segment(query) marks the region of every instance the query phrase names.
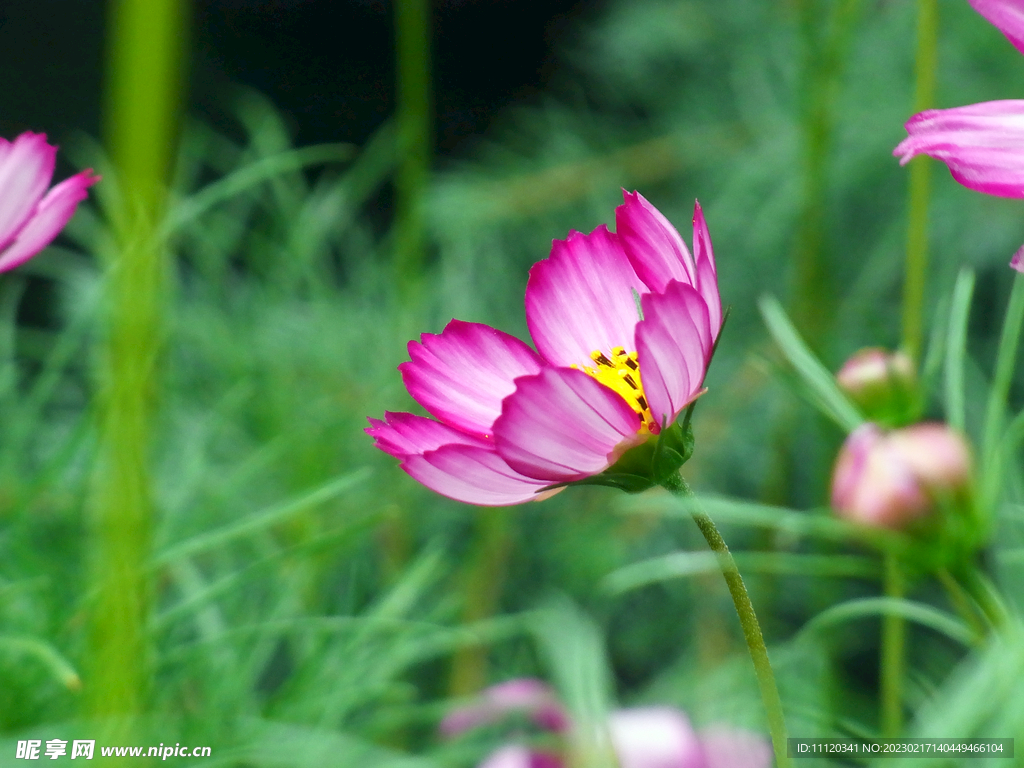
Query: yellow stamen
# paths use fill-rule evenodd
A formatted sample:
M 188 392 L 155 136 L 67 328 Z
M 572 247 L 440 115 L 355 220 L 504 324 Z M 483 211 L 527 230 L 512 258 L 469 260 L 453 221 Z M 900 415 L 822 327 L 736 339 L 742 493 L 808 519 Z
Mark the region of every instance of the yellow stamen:
M 648 434 L 656 423 L 644 394 L 636 352 L 626 353 L 623 347 L 612 348 L 610 357 L 599 350 L 592 352 L 590 356 L 596 367 L 580 366 L 571 366 L 580 369 L 620 395 L 641 418 L 640 434 Z

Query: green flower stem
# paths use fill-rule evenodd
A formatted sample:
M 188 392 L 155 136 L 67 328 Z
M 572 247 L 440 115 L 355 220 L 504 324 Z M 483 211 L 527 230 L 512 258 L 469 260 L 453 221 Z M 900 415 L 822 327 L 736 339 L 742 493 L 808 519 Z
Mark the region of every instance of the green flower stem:
M 428 0 L 395 0 L 395 23 L 397 66 L 397 122 L 399 163 L 395 180 L 396 196 L 396 216 L 394 228 L 394 259 L 395 277 L 400 297 L 407 301 L 416 294 L 424 266 L 426 225 L 425 200 L 429 174 L 432 143 L 431 117 L 430 16 Z
M 110 3 L 109 30 L 111 45 L 107 74 L 106 133 L 112 168 L 98 191 L 104 201 L 116 247 L 103 255 L 106 261 L 106 330 L 97 364 L 99 399 L 97 448 L 87 502 L 90 521 L 88 546 L 90 566 L 89 642 L 84 685 L 86 715 L 106 721 L 110 739 L 129 741 L 134 718 L 145 711 L 151 676 L 148 648 L 150 538 L 153 502 L 149 463 L 166 279 L 163 243 L 155 234 L 162 218 L 165 189 L 175 143 L 188 4 L 179 0 L 120 0 Z
M 796 324 L 812 349 L 820 350 L 826 339 L 835 313 L 835 287 L 827 261 L 828 204 L 831 178 L 831 157 L 835 138 L 836 102 L 862 0 L 840 0 L 836 3 L 817 0 L 797 0 L 796 5 L 802 50 L 800 104 L 802 201 L 797 224 L 792 261 L 795 273 L 792 312 Z
M 928 213 L 931 160 L 926 157 L 919 157 L 910 162 L 908 223 L 904 288 L 903 293 L 903 350 L 915 361 L 920 359 L 924 333 L 923 328 L 924 302 L 928 262 Z M 933 106 L 936 76 L 938 25 L 937 0 L 918 0 L 917 45 L 916 58 L 914 111 L 918 112 Z
M 782 704 L 762 633 L 751 601 L 734 559 L 713 521 L 703 510 L 693 505 L 692 516 L 712 551 L 716 554 L 736 610 L 754 667 L 767 717 L 778 768 L 788 768 L 790 761 L 787 755 L 787 733 Z M 676 496 L 693 500 L 693 493 L 684 479 L 678 473 L 664 482 L 664 487 Z
M 905 649 L 906 627 L 905 620 L 900 616 L 888 614 L 883 617 L 882 630 L 880 667 L 881 725 L 881 735 L 886 738 L 896 738 L 903 729 L 903 684 L 905 669 Z M 903 573 L 897 555 L 887 551 L 884 556 L 884 592 L 886 597 L 900 599 L 905 596 L 905 586 Z
M 464 601 L 462 619 L 465 624 L 473 624 L 492 617 L 498 608 L 504 583 L 509 552 L 512 544 L 510 527 L 511 518 L 506 508 L 476 508 L 476 528 L 473 557 L 467 564 L 463 577 L 462 592 Z M 488 682 L 487 672 L 489 648 L 487 644 L 463 645 L 454 654 L 448 691 L 453 697 L 468 696 L 481 690 Z
M 1024 315 L 1024 274 L 1017 273 L 1015 279 L 1002 330 L 996 363 L 996 368 L 987 406 L 983 437 L 983 469 L 987 473 L 999 470 L 993 463 L 997 461 L 1009 390 L 1013 379 L 1014 368 Z M 985 501 L 994 502 L 994 498 Z

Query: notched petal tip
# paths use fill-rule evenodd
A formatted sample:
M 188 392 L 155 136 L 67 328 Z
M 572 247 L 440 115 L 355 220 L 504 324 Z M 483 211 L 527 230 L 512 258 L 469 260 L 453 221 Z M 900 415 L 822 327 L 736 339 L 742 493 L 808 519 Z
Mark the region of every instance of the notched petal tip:
M 8 271 L 22 264 L 37 254 L 54 240 L 72 218 L 79 203 L 87 197 L 87 189 L 100 180 L 89 168 L 58 184 L 48 191 L 28 215 L 6 247 L 0 254 L 0 272 Z

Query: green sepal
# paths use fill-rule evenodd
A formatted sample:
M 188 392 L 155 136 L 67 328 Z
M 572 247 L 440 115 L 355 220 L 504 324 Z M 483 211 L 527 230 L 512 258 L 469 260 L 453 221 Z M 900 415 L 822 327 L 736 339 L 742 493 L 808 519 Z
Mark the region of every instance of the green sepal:
M 681 419 L 670 425 L 664 425 L 657 440 L 651 465 L 651 472 L 654 482 L 660 485 L 668 478 L 676 474 L 681 466 L 692 456 L 695 442 L 691 422 L 691 417 L 696 401 L 686 409 Z
M 573 482 L 550 486 L 542 490 L 547 490 L 564 485 L 588 485 L 613 487 L 628 493 L 637 493 L 648 489 L 654 486 L 654 482 L 648 477 L 627 473 L 614 473 L 610 468 L 602 473 Z
M 691 418 L 696 402 L 693 402 L 675 423 L 664 426 L 657 437 L 651 436 L 644 442 L 628 450 L 611 466 L 603 472 L 580 480 L 554 484 L 544 487 L 541 492 L 571 485 L 587 485 L 613 487 L 629 493 L 637 493 L 658 485 L 663 485 L 667 479 L 675 475 L 679 469 L 693 454 L 695 441 L 691 424 Z

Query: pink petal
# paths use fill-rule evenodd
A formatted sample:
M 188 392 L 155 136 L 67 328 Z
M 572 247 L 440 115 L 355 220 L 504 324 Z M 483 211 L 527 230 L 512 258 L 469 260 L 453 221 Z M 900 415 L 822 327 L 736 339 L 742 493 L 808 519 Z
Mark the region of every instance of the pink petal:
M 640 425 L 639 417 L 622 397 L 579 370 L 567 368 L 546 368 L 539 374 L 518 379 L 515 393 L 505 400 L 502 414 L 493 427 L 499 452 L 513 469 L 527 476 L 550 482 L 573 481 L 601 472 L 617 459 L 623 443 L 635 437 Z
M 722 316 L 721 300 L 718 288 L 717 273 L 712 244 L 707 225 L 699 202 L 695 201 L 693 224 L 693 246 L 697 272 L 697 281 L 696 286 L 707 307 L 712 339 L 717 339 L 721 328 Z
M 91 170 L 86 170 L 69 178 L 52 188 L 38 205 L 32 215 L 17 234 L 14 240 L 0 255 L 0 272 L 15 268 L 37 254 L 55 238 L 73 216 L 79 202 L 87 197 L 87 188 L 96 183 L 99 179 Z
M 404 459 L 412 455 L 421 454 L 450 444 L 473 445 L 493 450 L 492 444 L 487 441 L 431 419 L 408 413 L 385 412 L 385 421 L 370 418 L 371 427 L 363 430 L 374 438 L 376 447 L 397 458 Z
M 647 289 L 633 270 L 617 237 L 601 225 L 588 236 L 573 231 L 565 241 L 554 241 L 550 257 L 534 265 L 530 272 L 525 301 L 528 327 L 539 352 L 550 362 L 559 366 L 592 365 L 591 353 L 598 350 L 607 353 L 620 346 L 631 352 L 634 328 L 639 318 L 633 292 L 644 293 Z
M 1024 246 L 1016 251 L 1010 262 L 1010 267 L 1020 272 L 1024 273 Z
M 436 450 L 406 457 L 401 466 L 410 476 L 435 492 L 461 502 L 485 506 L 506 506 L 547 498 L 552 494 L 539 492 L 548 482 L 525 477 L 512 469 L 493 449 L 465 444 L 448 444 Z
M 6 145 L 0 160 L 0 249 L 6 248 L 15 238 L 41 199 L 49 184 L 54 170 L 56 147 L 47 144 L 45 135 L 26 132 L 17 137 L 14 142 Z
M 643 390 L 655 420 L 660 426 L 665 419 L 670 425 L 683 409 L 700 394 L 713 343 L 709 322 L 709 312 L 703 298 L 691 286 L 673 280 L 662 293 L 644 295 L 642 302 L 645 319 L 637 326 L 636 343 Z
M 1024 5 L 1018 0 L 968 0 L 974 9 L 1002 32 L 1007 38 L 1020 52 L 1024 54 Z
M 621 768 L 704 768 L 701 746 L 686 716 L 677 710 L 666 707 L 649 707 L 621 710 L 613 713 L 609 718 L 609 729 L 611 740 Z
M 543 364 L 541 358 L 521 340 L 486 325 L 452 320 L 439 335 L 423 334 L 420 342 L 410 341 L 408 348 L 411 360 L 399 366 L 405 384 L 412 397 L 434 416 L 452 425 L 471 432 L 489 434 L 495 419 L 501 414 L 501 401 L 515 390 L 514 378 L 539 372 Z
M 623 190 L 625 203 L 616 208 L 616 230 L 631 264 L 638 275 L 652 292 L 661 292 L 670 281 L 675 280 L 696 286 L 698 277 L 693 259 L 685 243 L 673 225 L 651 204 L 639 192 L 628 193 Z
M 913 116 L 905 125 L 909 136 L 893 150 L 903 165 L 918 154 L 925 154 L 947 163 L 954 178 L 964 186 L 987 194 L 1017 198 L 1024 198 L 1024 100 L 1002 100 L 942 110 L 927 110 Z
M 754 733 L 722 726 L 712 726 L 699 732 L 699 738 L 704 756 L 704 768 L 772 768 L 773 752 L 770 742 L 764 737 Z

